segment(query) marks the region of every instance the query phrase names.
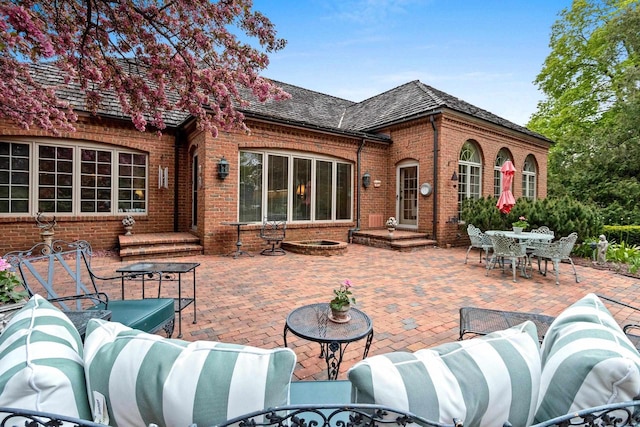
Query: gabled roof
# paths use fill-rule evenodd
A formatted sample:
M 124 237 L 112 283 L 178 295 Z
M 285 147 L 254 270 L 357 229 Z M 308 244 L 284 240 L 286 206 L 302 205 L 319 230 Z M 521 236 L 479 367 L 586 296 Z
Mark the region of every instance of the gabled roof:
M 247 116 L 351 135 L 367 136 L 375 139 L 388 140 L 388 136 L 380 134 L 379 130 L 392 124 L 400 123 L 448 109 L 455 111 L 531 136 L 552 142 L 545 137 L 439 90 L 415 80 L 360 102 L 355 102 L 339 98 L 278 81 L 272 81 L 291 95 L 290 99 L 283 101 L 270 101 L 263 103 L 256 101 L 247 90 L 241 91 L 250 104 L 239 109 Z M 75 110 L 86 111 L 86 98 L 78 84 L 69 84 L 65 86 L 63 78 L 54 63 L 39 63 L 32 66 L 36 79 L 46 84 L 59 87 L 57 92 L 61 98 L 70 102 Z M 123 112 L 114 92 L 105 92 L 98 111 L 98 115 L 129 119 Z M 179 127 L 189 119 L 189 114 L 181 111 L 167 111 L 164 118 L 168 127 Z

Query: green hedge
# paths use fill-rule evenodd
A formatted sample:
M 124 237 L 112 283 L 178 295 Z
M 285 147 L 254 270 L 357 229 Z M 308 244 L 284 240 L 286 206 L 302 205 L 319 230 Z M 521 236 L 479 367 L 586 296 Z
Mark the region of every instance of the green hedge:
M 604 225 L 602 228 L 602 232 L 610 243 L 619 243 L 624 241 L 627 245 L 632 246 L 636 245 L 640 246 L 640 226 L 634 225 Z
M 603 226 L 602 221 L 597 209 L 593 206 L 584 204 L 568 197 L 558 198 L 548 198 L 534 201 L 523 198 L 518 199 L 510 213 L 506 214 L 501 213 L 496 207 L 497 199 L 493 197 L 476 199 L 469 199 L 464 202 L 460 218 L 467 224 L 472 224 L 483 230 L 493 229 L 504 230 L 512 228 L 512 224 L 521 216 L 526 217 L 530 225 L 527 230 L 547 225 L 554 232 L 556 237 L 563 237 L 575 231 L 578 235 L 578 242 L 589 236 L 596 236 L 600 234 Z M 467 225 L 463 225 L 464 231 Z

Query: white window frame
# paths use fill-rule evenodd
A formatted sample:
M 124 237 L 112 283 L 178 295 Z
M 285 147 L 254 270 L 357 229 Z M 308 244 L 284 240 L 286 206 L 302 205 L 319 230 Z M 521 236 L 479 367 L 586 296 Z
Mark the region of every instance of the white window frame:
M 78 142 L 48 139 L 36 140 L 14 139 L 1 139 L 0 143 L 9 143 L 24 144 L 29 146 L 29 185 L 32 190 L 29 195 L 28 212 L 1 212 L 0 216 L 5 217 L 28 216 L 35 216 L 39 209 L 39 146 L 72 148 L 73 152 L 72 157 L 72 207 L 71 212 L 42 212 L 60 217 L 71 216 L 94 217 L 119 215 L 125 213 L 133 215 L 147 215 L 149 208 L 149 157 L 148 153 L 96 143 Z M 111 208 L 109 212 L 81 212 L 81 153 L 83 149 L 111 152 L 111 196 L 110 200 Z M 119 181 L 118 167 L 120 153 L 124 153 L 145 156 L 145 177 L 144 199 L 145 209 L 141 211 L 131 210 L 120 210 L 118 205 Z
M 537 197 L 537 165 L 535 159 L 533 155 L 528 155 L 523 163 L 522 176 L 523 197 L 525 197 L 531 200 L 535 200 Z
M 461 211 L 464 200 L 472 198 L 476 199 L 480 198 L 482 191 L 482 162 L 478 145 L 471 141 L 466 141 L 463 146 L 460 152 L 458 164 L 458 215 Z M 472 187 L 470 179 L 471 175 L 478 178 L 478 191 L 474 193 L 471 189 Z M 465 186 L 460 185 L 467 177 Z
M 353 163 L 340 159 L 327 156 L 312 155 L 307 153 L 303 153 L 280 150 L 270 150 L 266 151 L 258 150 L 239 150 L 238 157 L 238 164 L 240 164 L 240 156 L 244 153 L 252 153 L 262 155 L 262 183 L 261 216 L 263 219 L 267 215 L 269 156 L 287 157 L 288 161 L 287 218 L 287 222 L 304 224 L 315 223 L 339 223 L 352 222 L 354 213 L 354 167 Z M 309 220 L 293 220 L 293 199 L 296 195 L 296 185 L 293 174 L 294 162 L 294 158 L 311 160 L 311 182 L 316 184 L 316 171 L 317 161 L 329 162 L 332 163 L 332 181 L 331 196 L 332 202 L 330 219 L 316 220 L 316 196 L 315 191 L 311 192 L 310 198 L 311 211 Z M 350 166 L 350 175 L 349 179 L 350 185 L 349 191 L 351 203 L 349 218 L 336 219 L 337 211 L 337 164 L 345 164 Z M 240 215 L 240 186 L 238 186 L 238 215 Z

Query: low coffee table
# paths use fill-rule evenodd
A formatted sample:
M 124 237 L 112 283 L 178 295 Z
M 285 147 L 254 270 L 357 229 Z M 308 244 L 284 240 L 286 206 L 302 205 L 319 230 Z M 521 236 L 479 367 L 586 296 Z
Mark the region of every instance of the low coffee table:
M 285 323 L 283 335 L 285 348 L 287 344 L 287 332 L 291 331 L 294 335 L 320 344 L 321 348 L 320 357 L 326 359 L 328 380 L 337 380 L 344 353 L 348 344 L 366 337 L 363 359 L 367 357 L 373 338 L 373 326 L 371 318 L 359 309 L 351 308 L 350 312 L 351 320 L 345 323 L 336 323 L 329 320 L 330 308 L 328 303 L 316 303 L 297 308 L 288 315 Z
M 460 310 L 460 333 L 459 340 L 463 339 L 464 335 L 468 334 L 479 335 L 485 335 L 497 331 L 506 329 L 517 325 L 529 320 L 536 325 L 539 340 L 541 343 L 555 317 L 542 314 L 526 312 L 505 311 L 499 310 L 474 307 L 462 307 Z

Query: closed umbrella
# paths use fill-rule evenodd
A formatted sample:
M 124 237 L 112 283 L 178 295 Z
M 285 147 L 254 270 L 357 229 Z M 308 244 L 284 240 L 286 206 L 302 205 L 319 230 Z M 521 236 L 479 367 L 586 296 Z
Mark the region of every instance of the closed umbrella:
M 515 204 L 515 200 L 513 195 L 511 191 L 511 187 L 513 179 L 515 172 L 515 168 L 510 160 L 504 162 L 501 168 L 502 178 L 502 191 L 499 198 L 496 207 L 503 213 L 509 213 Z

